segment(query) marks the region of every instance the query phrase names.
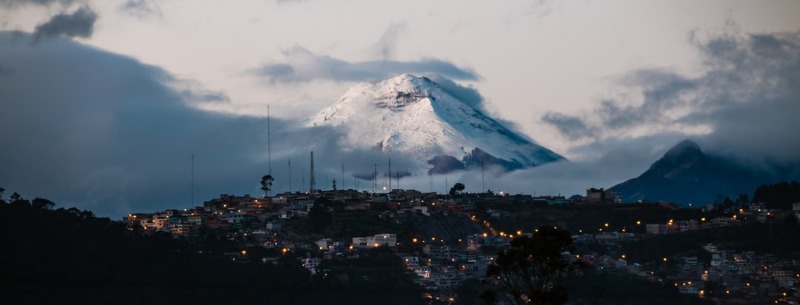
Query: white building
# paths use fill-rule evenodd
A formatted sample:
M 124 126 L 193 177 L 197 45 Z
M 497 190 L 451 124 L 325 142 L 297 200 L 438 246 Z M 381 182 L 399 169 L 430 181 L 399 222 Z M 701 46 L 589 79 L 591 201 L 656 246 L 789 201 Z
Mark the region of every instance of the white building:
M 363 237 L 353 237 L 352 241 L 354 247 L 364 248 L 371 247 L 378 247 L 382 246 L 395 247 L 397 244 L 397 239 L 395 234 L 384 233 L 371 236 Z

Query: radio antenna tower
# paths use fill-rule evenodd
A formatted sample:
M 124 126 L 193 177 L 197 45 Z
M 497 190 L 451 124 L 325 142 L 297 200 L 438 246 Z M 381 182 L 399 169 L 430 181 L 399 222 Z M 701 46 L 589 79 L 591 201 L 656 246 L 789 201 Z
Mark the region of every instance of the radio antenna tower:
M 373 186 L 372 188 L 373 194 L 376 193 L 377 189 L 377 164 L 374 164 L 373 182 Z
M 289 193 L 292 193 L 292 187 L 291 164 L 291 159 L 289 159 L 288 162 L 288 171 L 289 189 Z
M 271 176 L 271 140 L 270 119 L 270 107 L 268 104 L 267 109 L 267 122 L 268 142 L 268 175 Z
M 315 182 L 314 167 L 314 158 L 313 149 L 310 153 L 310 188 L 309 192 L 313 194 L 314 193 L 316 192 Z
M 191 204 L 190 206 L 194 207 L 194 154 L 192 154 L 191 157 L 191 183 L 190 181 L 191 189 Z
M 488 190 L 485 187 L 484 170 L 484 162 L 485 161 L 481 160 L 481 176 L 482 188 L 481 192 L 484 192 Z
M 392 177 L 391 172 L 392 174 L 391 165 L 391 159 L 389 156 L 388 161 L 388 191 L 391 191 L 392 183 Z
M 341 180 L 340 180 L 342 185 L 341 186 L 341 187 L 343 190 L 347 188 L 345 187 L 344 172 L 344 162 L 342 158 L 341 169 Z

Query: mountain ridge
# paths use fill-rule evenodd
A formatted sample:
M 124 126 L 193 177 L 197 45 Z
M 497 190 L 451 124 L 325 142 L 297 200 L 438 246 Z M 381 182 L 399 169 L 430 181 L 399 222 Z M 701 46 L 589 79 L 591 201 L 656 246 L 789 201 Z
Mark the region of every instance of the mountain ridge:
M 644 172 L 636 178 L 629 179 L 609 189 L 620 193 L 624 202 L 633 202 L 641 200 L 666 201 L 682 204 L 707 204 L 726 196 L 732 197 L 742 194 L 750 194 L 760 184 L 770 182 L 775 179 L 764 172 L 743 166 L 725 157 L 707 154 L 703 151 L 697 143 L 689 140 L 684 140 L 669 149 L 664 156 L 656 161 Z

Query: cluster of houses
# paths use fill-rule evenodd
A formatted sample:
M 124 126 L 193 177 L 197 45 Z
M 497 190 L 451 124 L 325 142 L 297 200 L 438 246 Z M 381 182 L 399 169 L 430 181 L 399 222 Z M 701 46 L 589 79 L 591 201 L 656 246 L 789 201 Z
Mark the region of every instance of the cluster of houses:
M 487 254 L 480 251 L 480 247 L 485 244 L 496 245 L 497 240 L 492 238 L 486 238 L 482 235 L 476 234 L 468 237 L 465 243 L 455 244 L 438 244 L 434 242 L 424 245 L 421 253 L 398 253 L 407 268 L 416 274 L 416 282 L 429 290 L 450 290 L 455 288 L 466 279 L 483 277 L 487 267 L 495 260 L 496 256 Z M 507 243 L 506 239 L 501 239 L 501 243 Z
M 636 234 L 628 232 L 604 232 L 593 234 L 584 234 L 573 236 L 574 243 L 595 243 L 606 247 L 611 252 L 619 255 L 600 255 L 593 253 L 577 256 L 582 260 L 597 267 L 602 270 L 627 272 L 652 281 L 671 283 L 682 293 L 696 295 L 702 298 L 713 298 L 724 304 L 800 304 L 800 256 L 793 259 L 779 258 L 769 253 L 757 253 L 753 251 L 737 251 L 719 248 L 717 244 L 706 244 L 704 249 L 710 257 L 710 261 L 704 263 L 696 256 L 667 258 L 655 265 L 651 264 L 642 265 L 631 260 L 623 254 L 619 254 L 620 245 L 624 242 L 642 239 L 657 235 L 738 225 L 748 222 L 763 222 L 778 221 L 787 217 L 794 216 L 800 219 L 800 203 L 794 205 L 793 211 L 771 210 L 765 208 L 762 204 L 754 203 L 747 209 L 736 210 L 731 216 L 675 221 L 671 220 L 666 223 L 645 224 L 646 234 Z
M 381 210 L 379 217 L 400 222 L 403 215 L 410 213 L 427 216 L 437 213 L 448 215 L 464 215 L 477 222 L 474 215 L 464 212 L 473 208 L 476 202 L 533 204 L 594 203 L 605 204 L 618 202 L 619 194 L 601 189 L 587 189 L 587 197 L 567 199 L 561 196 L 535 197 L 528 195 L 484 194 L 464 194 L 456 198 L 431 192 L 425 193 L 414 190 L 395 190 L 380 194 L 351 190 L 320 191 L 313 193 L 283 193 L 268 197 L 222 195 L 197 207 L 167 210 L 154 213 L 133 213 L 124 218 L 132 230 L 139 228 L 148 232 L 167 232 L 177 237 L 196 234 L 203 229 L 220 229 L 228 233 L 228 239 L 241 241 L 245 245 L 309 253 L 300 259 L 302 264 L 313 273 L 318 272 L 320 264 L 325 260 L 358 256 L 360 250 L 385 246 L 393 249 L 410 271 L 417 275 L 416 282 L 431 291 L 451 291 L 466 279 L 483 277 L 487 266 L 497 257 L 481 251 L 483 246 L 502 247 L 514 236 L 496 232 L 484 219 L 482 227 L 486 233 L 466 236 L 457 243 L 445 243 L 440 240 L 414 240 L 410 243 L 419 243 L 418 251 L 407 253 L 398 250 L 399 241 L 396 234 L 390 232 L 364 236 L 353 236 L 346 239 L 323 238 L 312 244 L 293 240 L 285 222 L 289 219 L 307 216 L 316 199 L 322 198 L 342 204 L 344 210 Z M 798 300 L 798 261 L 782 261 L 767 255 L 716 249 L 710 244 L 708 250 L 712 257 L 711 264 L 698 263 L 697 258 L 682 258 L 679 270 L 665 276 L 683 292 L 701 296 L 712 294 L 703 284 L 710 282 L 719 283 L 731 296 L 760 297 L 789 304 Z M 582 234 L 573 236 L 575 243 L 592 242 L 614 248 L 623 242 L 658 235 L 734 225 L 746 222 L 766 222 L 795 213 L 800 219 L 800 204 L 795 204 L 794 211 L 775 211 L 754 203 L 748 210 L 740 210 L 732 216 L 683 220 L 644 224 L 646 234 L 607 231 L 594 234 Z M 664 274 L 658 276 L 624 257 L 590 254 L 575 257 L 606 270 L 622 270 L 654 280 L 664 280 Z M 490 217 L 504 218 L 501 210 L 488 210 Z M 247 255 L 243 252 L 229 255 L 234 259 L 242 259 Z
M 690 231 L 702 229 L 723 227 L 751 222 L 757 222 L 764 223 L 778 219 L 783 219 L 788 216 L 793 215 L 800 220 L 800 204 L 795 204 L 795 211 L 790 211 L 769 209 L 765 208 L 763 204 L 758 203 L 754 203 L 747 209 L 741 208 L 736 211 L 730 216 L 722 216 L 710 218 L 703 217 L 698 220 L 694 219 L 674 221 L 670 220 L 666 223 L 650 223 L 645 225 L 647 234 L 656 235 Z
M 723 304 L 797 304 L 800 300 L 800 270 L 797 260 L 780 259 L 770 254 L 759 254 L 752 251 L 739 251 L 720 249 L 714 244 L 707 244 L 704 248 L 711 256 L 711 261 L 707 263 L 701 261 L 695 256 L 671 258 L 676 261 L 668 268 L 651 265 L 643 265 L 627 260 L 624 255 L 618 257 L 585 255 L 581 258 L 604 270 L 624 272 L 631 273 L 651 281 L 674 285 L 681 293 L 695 295 L 702 298 L 715 298 Z M 668 262 L 665 257 L 664 266 Z

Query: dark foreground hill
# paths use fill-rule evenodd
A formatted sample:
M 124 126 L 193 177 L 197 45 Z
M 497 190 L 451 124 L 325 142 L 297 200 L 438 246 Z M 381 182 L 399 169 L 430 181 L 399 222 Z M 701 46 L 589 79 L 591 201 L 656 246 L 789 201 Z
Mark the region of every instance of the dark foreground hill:
M 168 234 L 145 235 L 128 229 L 125 225 L 74 208 L 51 210 L 52 202 L 40 199 L 32 201 L 20 200 L 10 203 L 0 202 L 0 294 L 3 304 L 318 304 L 419 304 L 421 292 L 402 271 L 402 262 L 390 252 L 380 249 L 361 258 L 347 262 L 365 274 L 353 274 L 361 278 L 367 276 L 371 281 L 353 281 L 343 282 L 311 275 L 291 256 L 284 257 L 276 264 L 264 264 L 259 258 L 243 263 L 235 263 L 217 251 L 208 250 L 202 240 L 192 242 L 174 239 Z

